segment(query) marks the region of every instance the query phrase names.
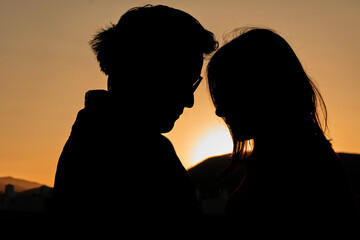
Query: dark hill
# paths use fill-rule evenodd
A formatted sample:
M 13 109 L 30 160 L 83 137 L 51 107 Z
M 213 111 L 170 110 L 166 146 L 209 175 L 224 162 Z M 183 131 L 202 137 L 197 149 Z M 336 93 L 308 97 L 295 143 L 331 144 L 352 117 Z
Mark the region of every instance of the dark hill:
M 227 188 L 231 193 L 239 184 L 243 176 L 243 172 L 241 171 L 224 176 L 220 176 L 221 171 L 225 168 L 230 161 L 231 155 L 227 154 L 225 155 L 215 156 L 206 159 L 195 166 L 187 170 L 188 171 L 196 188 L 201 189 L 202 193 L 204 190 L 208 194 L 216 194 L 215 192 L 219 189 Z
M 231 174 L 225 177 L 220 177 L 219 174 L 226 166 L 230 160 L 230 154 L 216 156 L 206 159 L 188 170 L 191 177 L 196 188 L 206 189 L 210 189 L 227 188 L 230 192 L 234 190 L 239 184 L 243 176 L 243 172 L 239 172 Z M 360 195 L 360 154 L 339 153 L 340 158 L 342 159 L 349 173 L 349 176 L 352 184 L 353 190 L 356 195 Z
M 5 191 L 5 186 L 9 184 L 14 185 L 14 188 L 15 192 L 21 192 L 32 189 L 41 187 L 42 185 L 42 184 L 34 182 L 16 178 L 10 177 L 0 177 L 0 194 L 3 194 Z
M 339 153 L 338 153 L 340 157 L 343 161 L 348 171 L 350 179 L 352 184 L 353 190 L 356 195 L 360 195 L 360 154 Z

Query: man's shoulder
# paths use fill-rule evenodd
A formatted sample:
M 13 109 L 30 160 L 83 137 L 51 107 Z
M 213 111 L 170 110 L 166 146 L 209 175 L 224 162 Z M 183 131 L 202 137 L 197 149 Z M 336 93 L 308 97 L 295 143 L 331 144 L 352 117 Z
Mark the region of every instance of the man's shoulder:
M 89 90 L 85 95 L 85 109 L 101 109 L 108 108 L 110 104 L 110 95 L 108 91 L 100 89 L 95 89 L 97 90 Z

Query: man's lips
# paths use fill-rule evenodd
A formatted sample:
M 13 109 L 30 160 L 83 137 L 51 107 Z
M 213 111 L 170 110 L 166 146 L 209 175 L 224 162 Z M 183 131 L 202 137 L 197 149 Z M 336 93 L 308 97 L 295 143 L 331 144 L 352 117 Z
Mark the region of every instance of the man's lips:
M 183 113 L 183 110 L 179 111 L 179 112 L 175 114 L 177 120 Z

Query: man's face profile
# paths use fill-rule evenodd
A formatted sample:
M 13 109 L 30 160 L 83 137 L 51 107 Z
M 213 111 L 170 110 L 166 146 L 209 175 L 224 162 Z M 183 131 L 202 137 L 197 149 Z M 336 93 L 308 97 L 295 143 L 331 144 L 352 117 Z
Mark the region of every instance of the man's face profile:
M 192 54 L 182 58 L 177 56 L 176 63 L 169 68 L 167 72 L 167 76 L 161 82 L 159 97 L 158 101 L 159 123 L 160 133 L 166 133 L 172 130 L 177 119 L 179 119 L 185 108 L 192 108 L 194 104 L 194 92 L 193 85 L 200 77 L 203 62 L 203 58 L 202 54 Z
M 175 122 L 183 112 L 185 108 L 191 108 L 194 104 L 194 84 L 199 82 L 203 61 L 203 56 L 209 54 L 217 49 L 218 45 L 212 33 L 208 31 L 192 16 L 180 10 L 161 5 L 155 6 L 148 5 L 131 9 L 122 16 L 117 24 L 112 24 L 109 28 L 101 30 L 90 42 L 91 47 L 96 55 L 102 71 L 108 76 L 108 88 L 112 95 L 119 113 L 126 115 L 126 119 L 138 128 L 155 130 L 158 124 L 161 133 L 169 132 L 173 127 Z

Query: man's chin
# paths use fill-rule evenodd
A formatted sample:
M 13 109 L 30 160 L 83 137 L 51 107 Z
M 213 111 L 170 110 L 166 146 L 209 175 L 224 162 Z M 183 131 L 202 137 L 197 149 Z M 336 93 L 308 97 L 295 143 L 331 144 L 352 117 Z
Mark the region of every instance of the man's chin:
M 174 125 L 175 122 L 170 122 L 172 123 L 166 123 L 160 124 L 160 133 L 167 133 L 171 131 L 173 129 Z

